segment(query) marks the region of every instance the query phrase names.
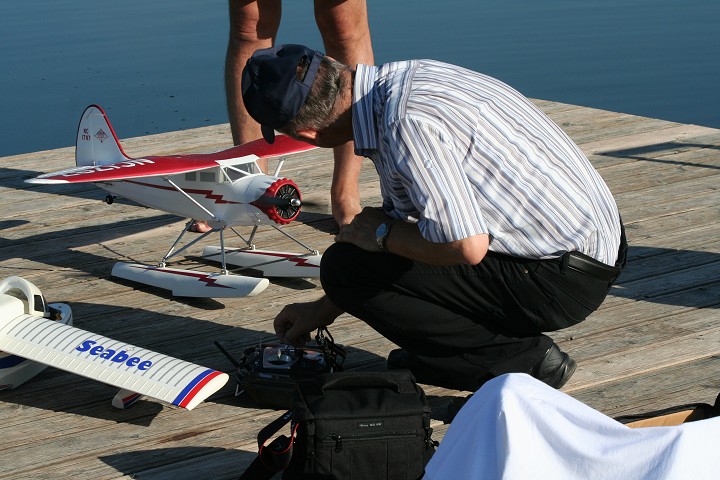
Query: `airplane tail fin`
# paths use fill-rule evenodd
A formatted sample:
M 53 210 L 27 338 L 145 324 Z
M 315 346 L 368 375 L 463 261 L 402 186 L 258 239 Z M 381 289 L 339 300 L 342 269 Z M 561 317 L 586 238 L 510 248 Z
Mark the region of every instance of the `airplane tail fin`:
M 123 150 L 115 133 L 103 109 L 96 105 L 89 105 L 83 113 L 78 128 L 76 142 L 76 166 L 109 164 L 129 159 Z

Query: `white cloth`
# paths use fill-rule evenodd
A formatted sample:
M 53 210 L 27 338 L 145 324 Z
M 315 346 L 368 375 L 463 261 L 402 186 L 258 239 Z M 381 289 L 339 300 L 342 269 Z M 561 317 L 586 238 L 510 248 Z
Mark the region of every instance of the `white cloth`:
M 720 479 L 720 417 L 668 427 L 629 428 L 565 394 L 525 374 L 508 374 L 493 379 L 480 388 L 457 414 L 426 470 L 425 480 L 470 479 L 539 479 L 568 480 L 591 479 L 648 480 L 671 479 L 685 480 Z

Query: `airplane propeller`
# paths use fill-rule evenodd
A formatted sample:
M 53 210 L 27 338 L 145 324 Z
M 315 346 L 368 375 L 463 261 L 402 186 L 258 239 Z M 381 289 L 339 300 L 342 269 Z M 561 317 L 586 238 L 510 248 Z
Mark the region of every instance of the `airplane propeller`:
M 302 200 L 298 198 L 289 198 L 267 197 L 263 196 L 253 203 L 265 206 L 272 206 L 282 208 L 289 206 L 298 207 L 302 206 L 313 207 L 324 206 L 324 204 L 316 201 Z
M 263 195 L 251 203 L 265 213 L 272 220 L 280 224 L 286 224 L 293 220 L 299 214 L 301 202 L 301 198 L 299 189 L 294 181 L 284 178 L 275 181 L 267 188 Z
M 266 215 L 277 223 L 284 224 L 288 223 L 297 217 L 300 211 L 302 205 L 312 206 L 314 202 L 306 202 L 301 199 L 300 191 L 295 183 L 291 180 L 282 178 L 276 181 L 268 187 L 264 194 L 254 201 L 251 204 L 263 211 Z

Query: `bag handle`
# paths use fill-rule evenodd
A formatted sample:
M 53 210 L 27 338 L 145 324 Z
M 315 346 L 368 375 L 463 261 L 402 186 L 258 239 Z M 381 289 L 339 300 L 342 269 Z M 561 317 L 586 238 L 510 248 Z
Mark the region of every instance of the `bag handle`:
M 277 473 L 285 469 L 289 464 L 292 456 L 294 440 L 297 432 L 298 424 L 294 425 L 291 431 L 291 437 L 281 435 L 265 446 L 266 442 L 291 420 L 292 416 L 292 411 L 287 411 L 260 431 L 257 436 L 258 448 L 258 455 L 241 476 L 239 480 L 268 480 Z
M 346 351 L 341 345 L 337 345 L 334 340 L 327 327 L 319 327 L 316 333 L 315 341 L 322 350 L 332 369 L 332 371 L 343 371 L 343 366 L 346 356 Z
M 412 375 L 409 371 L 397 370 L 392 372 L 358 372 L 326 374 L 322 376 L 321 380 L 320 387 L 323 392 L 330 390 L 343 389 L 348 387 L 371 388 L 391 388 L 399 393 L 415 393 L 416 389 Z

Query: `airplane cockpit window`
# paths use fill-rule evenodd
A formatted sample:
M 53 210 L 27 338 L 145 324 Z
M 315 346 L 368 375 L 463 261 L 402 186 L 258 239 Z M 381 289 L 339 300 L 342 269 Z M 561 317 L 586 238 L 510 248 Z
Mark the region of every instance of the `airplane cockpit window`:
M 200 176 L 200 181 L 203 182 L 215 182 L 216 180 L 216 176 L 214 171 L 201 171 L 199 172 Z
M 233 182 L 245 176 L 244 174 L 233 168 L 226 168 L 225 171 L 226 177 L 228 181 Z
M 225 167 L 221 172 L 221 181 L 228 181 L 234 183 L 239 180 L 254 174 L 259 170 L 254 163 L 249 163 L 245 164 Z
M 247 164 L 239 167 L 233 166 L 226 166 L 208 170 L 188 172 L 184 174 L 185 181 L 193 182 L 197 181 L 204 182 L 221 183 L 228 182 L 233 183 L 240 179 L 253 174 L 257 167 L 253 164 Z

